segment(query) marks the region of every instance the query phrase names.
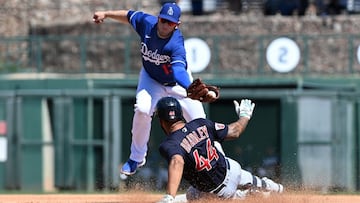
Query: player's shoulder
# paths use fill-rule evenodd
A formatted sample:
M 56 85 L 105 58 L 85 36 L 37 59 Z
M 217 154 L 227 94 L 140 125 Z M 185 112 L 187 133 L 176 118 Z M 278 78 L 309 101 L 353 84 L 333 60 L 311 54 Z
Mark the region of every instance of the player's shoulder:
M 136 20 L 137 21 L 143 21 L 148 23 L 152 23 L 153 24 L 157 22 L 157 17 L 153 15 L 143 12 L 144 11 L 129 10 L 128 15 L 130 21 Z
M 145 14 L 141 11 L 131 10 L 129 10 L 127 16 L 128 14 L 128 18 L 130 21 L 136 18 L 140 18 L 139 17 Z
M 175 41 L 184 41 L 184 38 L 182 32 L 178 29 L 174 30 L 174 31 L 172 35 L 171 39 Z

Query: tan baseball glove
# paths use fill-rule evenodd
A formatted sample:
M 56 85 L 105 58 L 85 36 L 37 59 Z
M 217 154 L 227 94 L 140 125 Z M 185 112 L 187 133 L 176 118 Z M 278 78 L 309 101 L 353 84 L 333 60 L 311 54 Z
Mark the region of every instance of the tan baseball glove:
M 208 103 L 213 102 L 218 99 L 220 95 L 219 88 L 219 87 L 211 85 L 208 85 L 202 82 L 201 79 L 197 78 L 191 83 L 187 90 L 187 96 L 192 99 L 197 100 Z

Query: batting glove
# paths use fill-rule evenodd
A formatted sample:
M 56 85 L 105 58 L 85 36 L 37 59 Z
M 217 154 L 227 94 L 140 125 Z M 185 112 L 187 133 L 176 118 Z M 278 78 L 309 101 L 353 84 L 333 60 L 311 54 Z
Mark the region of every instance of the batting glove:
M 156 203 L 173 203 L 174 201 L 174 197 L 168 194 L 165 194 L 167 195 L 163 195 L 165 196 L 159 201 Z
M 239 104 L 236 100 L 233 101 L 235 108 L 235 110 L 240 119 L 240 117 L 248 117 L 246 118 L 250 119 L 253 113 L 254 107 L 255 107 L 255 103 L 252 103 L 252 101 L 248 99 L 242 99 L 240 105 Z

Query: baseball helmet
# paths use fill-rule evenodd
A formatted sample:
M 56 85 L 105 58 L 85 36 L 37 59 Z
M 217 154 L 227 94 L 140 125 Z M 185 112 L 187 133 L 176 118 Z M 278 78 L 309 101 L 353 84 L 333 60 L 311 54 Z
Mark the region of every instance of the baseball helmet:
M 182 109 L 180 104 L 177 99 L 176 99 L 172 97 L 162 97 L 158 102 L 156 106 L 155 115 L 157 115 L 160 119 L 168 121 L 175 121 L 182 120 L 183 118 Z

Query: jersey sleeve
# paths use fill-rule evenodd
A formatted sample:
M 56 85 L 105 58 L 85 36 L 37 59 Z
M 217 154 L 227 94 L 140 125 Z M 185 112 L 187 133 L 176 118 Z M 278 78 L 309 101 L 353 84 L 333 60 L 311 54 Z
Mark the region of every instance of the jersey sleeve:
M 141 37 L 143 32 L 146 27 L 146 22 L 147 18 L 151 18 L 152 17 L 148 14 L 144 13 L 140 11 L 137 11 L 129 10 L 127 16 L 128 20 L 130 24 L 137 33 L 138 33 Z
M 172 39 L 173 49 L 174 50 L 171 56 L 171 63 L 173 71 L 174 77 L 177 83 L 186 89 L 187 89 L 190 84 L 191 84 L 191 80 L 187 70 L 186 51 L 184 45 L 184 40 L 179 30 L 178 30 L 174 32 L 174 38 Z
M 208 119 L 202 118 L 197 118 L 199 119 L 195 119 L 189 122 L 191 124 L 192 128 L 196 128 L 199 126 L 203 126 L 205 125 L 208 130 L 208 133 L 209 135 L 213 140 L 221 142 L 224 141 L 224 140 L 228 133 L 228 125 L 221 123 L 212 121 Z
M 129 10 L 127 14 L 127 17 L 130 24 L 134 27 L 135 27 L 138 19 L 139 19 L 137 15 L 138 14 L 140 14 L 141 16 L 142 12 L 137 11 Z
M 223 142 L 228 133 L 228 125 L 221 123 L 215 122 L 208 120 L 210 125 L 211 125 L 213 130 L 214 130 L 215 134 L 214 132 L 214 138 L 216 141 Z
M 185 66 L 180 63 L 174 63 L 172 66 L 172 68 L 174 76 L 175 79 L 178 84 L 186 89 L 190 86 L 191 82 L 188 72 L 187 73 Z

